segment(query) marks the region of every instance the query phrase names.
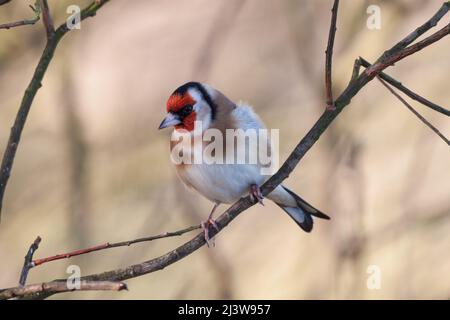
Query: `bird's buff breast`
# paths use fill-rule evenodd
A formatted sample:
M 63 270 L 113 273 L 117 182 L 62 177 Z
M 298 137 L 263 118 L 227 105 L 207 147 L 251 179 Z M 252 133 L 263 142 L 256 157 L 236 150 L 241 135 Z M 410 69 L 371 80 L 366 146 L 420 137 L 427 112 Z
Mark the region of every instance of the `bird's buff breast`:
M 259 185 L 263 183 L 264 177 L 260 175 L 258 166 L 254 165 L 244 164 L 185 164 L 176 166 L 177 173 L 180 178 L 187 186 L 192 188 L 208 199 L 214 202 L 227 203 L 232 203 L 236 201 L 247 194 L 251 184 L 257 184 Z
M 199 149 L 200 145 L 195 145 L 192 138 L 191 142 L 187 140 L 179 141 L 171 141 L 171 153 L 177 143 L 181 143 L 183 147 L 189 146 L 192 148 L 183 148 L 183 154 L 191 161 L 175 164 L 176 170 L 179 177 L 188 187 L 192 188 L 211 201 L 222 203 L 233 203 L 248 193 L 250 185 L 254 184 L 261 185 L 267 177 L 261 174 L 261 166 L 257 164 L 243 163 L 245 164 L 235 163 L 231 164 L 219 163 L 212 161 L 203 157 L 200 163 L 195 163 L 193 154 L 202 152 L 208 143 L 203 141 L 201 145 L 203 149 Z

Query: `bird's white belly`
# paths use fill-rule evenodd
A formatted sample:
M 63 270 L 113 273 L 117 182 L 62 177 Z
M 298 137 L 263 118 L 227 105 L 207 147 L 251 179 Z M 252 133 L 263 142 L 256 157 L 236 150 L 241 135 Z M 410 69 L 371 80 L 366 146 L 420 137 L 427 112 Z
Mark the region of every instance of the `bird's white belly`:
M 211 165 L 205 164 L 194 164 L 185 168 L 181 174 L 185 180 L 201 194 L 205 197 L 214 202 L 227 203 L 232 203 L 248 193 L 249 187 L 253 184 L 261 185 L 266 177 L 260 174 L 260 166 L 247 164 L 215 164 Z

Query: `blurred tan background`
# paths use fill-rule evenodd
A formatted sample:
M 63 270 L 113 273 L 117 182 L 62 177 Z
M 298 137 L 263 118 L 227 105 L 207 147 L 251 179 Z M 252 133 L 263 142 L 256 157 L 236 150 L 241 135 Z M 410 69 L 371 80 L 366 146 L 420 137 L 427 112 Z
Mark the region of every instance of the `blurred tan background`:
M 176 87 L 190 80 L 207 82 L 234 99 L 250 102 L 270 128 L 280 128 L 281 162 L 324 110 L 324 59 L 332 1 L 188 0 L 113 0 L 61 41 L 30 112 L 5 198 L 0 229 L 0 287 L 16 286 L 26 250 L 38 234 L 43 238 L 37 258 L 110 241 L 119 241 L 180 229 L 206 218 L 212 203 L 185 189 L 176 177 L 168 156 L 169 131 L 156 130 L 165 112 L 165 101 Z M 162 271 L 128 281 L 130 291 L 117 293 L 88 292 L 59 295 L 52 298 L 171 299 L 213 299 L 217 298 L 256 299 L 343 299 L 347 298 L 380 299 L 450 298 L 450 149 L 377 82 L 371 82 L 357 96 L 301 162 L 286 184 L 332 217 L 332 221 L 317 221 L 313 233 L 305 234 L 276 205 L 255 206 L 242 214 L 216 238 L 216 248 L 202 248 L 192 255 Z M 349 81 L 353 60 L 360 55 L 371 61 L 435 13 L 443 1 L 358 1 L 341 1 L 334 57 L 334 88 L 337 95 Z M 35 25 L 0 31 L 0 147 L 3 152 L 16 111 L 45 43 L 45 33 L 41 22 Z M 83 275 L 119 268 L 153 258 L 190 239 L 194 233 L 180 237 L 109 250 L 48 264 L 31 270 L 28 284 L 67 276 L 66 267 L 79 264 Z M 449 103 L 450 37 L 388 69 L 388 72 L 412 89 L 448 109 Z M 0 7 L 0 23 L 31 17 L 30 1 L 15 1 Z M 415 103 L 416 108 L 448 137 L 450 133 L 450 119 Z M 89 1 L 49 1 L 57 25 L 67 19 L 66 7 L 74 2 L 84 7 Z M 381 6 L 381 30 L 368 30 L 366 9 L 371 3 Z M 366 285 L 371 264 L 381 271 L 381 288 L 372 290 Z

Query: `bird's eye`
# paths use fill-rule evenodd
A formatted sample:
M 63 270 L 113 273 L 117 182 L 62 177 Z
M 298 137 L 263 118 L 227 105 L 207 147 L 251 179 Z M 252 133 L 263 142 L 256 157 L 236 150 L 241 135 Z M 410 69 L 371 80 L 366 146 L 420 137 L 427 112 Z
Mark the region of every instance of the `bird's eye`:
M 179 112 L 179 114 L 183 117 L 184 117 L 190 114 L 193 110 L 193 106 L 191 105 L 187 105 L 183 107 Z

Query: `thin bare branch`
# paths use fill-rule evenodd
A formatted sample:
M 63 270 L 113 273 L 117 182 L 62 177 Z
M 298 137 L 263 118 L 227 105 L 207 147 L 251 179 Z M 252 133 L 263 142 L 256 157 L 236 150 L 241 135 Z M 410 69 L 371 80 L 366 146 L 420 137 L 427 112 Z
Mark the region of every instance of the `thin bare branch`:
M 446 1 L 431 18 L 419 27 L 417 28 L 385 53 L 385 55 L 390 55 L 395 52 L 405 48 L 433 27 L 435 27 L 440 20 L 445 16 L 450 9 L 450 1 Z
M 410 46 L 404 48 L 398 51 L 390 52 L 387 56 L 386 54 L 377 60 L 378 61 L 364 71 L 372 78 L 379 74 L 381 71 L 399 61 L 410 55 L 415 53 L 430 45 L 446 36 L 450 33 L 450 24 L 448 24 L 438 31 L 426 38 Z
M 19 282 L 19 286 L 24 286 L 26 282 L 29 271 L 33 266 L 32 262 L 33 256 L 36 251 L 38 248 L 41 241 L 41 237 L 40 239 L 39 235 L 31 245 L 24 259 L 24 264 L 21 273 Z
M 137 243 L 153 241 L 159 239 L 180 236 L 184 234 L 201 228 L 200 224 L 176 231 L 172 232 L 167 232 L 157 235 L 146 237 L 125 241 L 113 243 L 106 243 L 88 248 L 82 249 L 77 250 L 40 259 L 36 259 L 31 262 L 31 268 L 49 262 L 68 258 L 89 253 L 102 250 L 132 245 Z
M 383 72 L 381 72 L 378 76 L 385 81 L 396 88 L 404 93 L 411 98 L 432 109 L 445 115 L 450 116 L 450 111 L 436 104 L 417 94 L 406 87 L 400 82 Z M 371 65 L 368 61 L 361 57 L 360 56 L 360 61 L 363 66 L 367 68 L 371 66 Z
M 0 300 L 13 299 L 26 299 L 31 296 L 38 294 L 47 294 L 47 295 L 66 292 L 79 291 L 117 291 L 128 290 L 127 285 L 121 282 L 103 281 L 86 281 L 84 280 L 79 282 L 79 287 L 68 287 L 67 282 L 65 281 L 54 281 L 45 283 L 33 284 L 22 287 L 17 287 L 0 290 Z
M 0 25 L 0 29 L 8 29 L 20 26 L 30 25 L 34 25 L 36 23 L 40 20 L 40 18 L 41 11 L 40 6 L 38 0 L 35 4 L 35 7 L 34 7 L 30 5 L 31 8 L 35 14 L 35 16 L 34 17 L 30 19 L 26 19 L 9 23 L 1 24 Z M 5 3 L 1 3 L 0 5 L 3 4 Z
M 426 125 L 440 137 L 446 144 L 450 146 L 450 141 L 435 127 L 421 115 L 405 100 L 388 85 L 385 81 L 380 78 L 382 77 L 377 77 L 380 82 L 398 99 L 417 117 Z
M 335 0 L 332 9 L 332 14 L 329 33 L 328 42 L 326 51 L 325 72 L 325 82 L 327 99 L 326 103 L 328 109 L 333 110 L 335 109 L 332 90 L 332 64 L 333 50 L 336 31 L 337 11 L 338 13 L 339 0 Z
M 43 24 L 44 24 L 46 30 L 47 38 L 49 39 L 54 36 L 55 31 L 52 18 L 47 0 L 39 0 L 40 8 L 41 6 Z

